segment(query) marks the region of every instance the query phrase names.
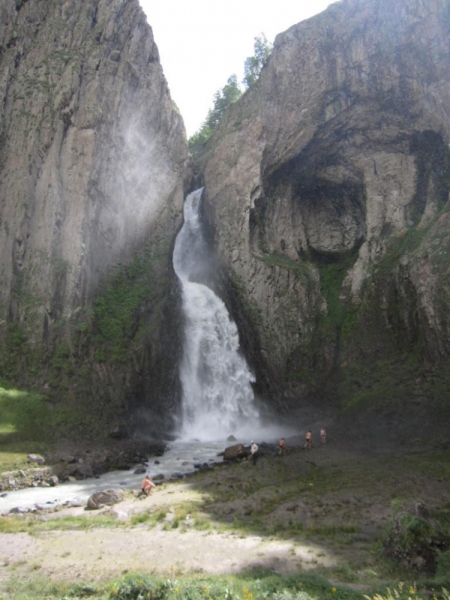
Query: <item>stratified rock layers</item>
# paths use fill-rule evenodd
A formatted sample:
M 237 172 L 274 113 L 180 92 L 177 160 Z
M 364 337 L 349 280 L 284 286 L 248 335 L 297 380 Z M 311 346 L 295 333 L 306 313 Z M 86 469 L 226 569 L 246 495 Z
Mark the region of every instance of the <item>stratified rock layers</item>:
M 232 108 L 208 147 L 209 154 L 204 171 L 206 209 L 213 228 L 215 248 L 245 311 L 243 345 L 250 349 L 254 367 L 266 380 L 268 371 L 289 396 L 298 398 L 314 390 L 325 390 L 333 372 L 335 391 L 366 356 L 368 362 L 396 360 L 405 353 L 424 363 L 435 364 L 449 356 L 450 240 L 448 231 L 450 174 L 450 5 L 445 0 L 415 0 L 393 3 L 389 0 L 344 0 L 329 7 L 324 13 L 293 27 L 276 38 L 273 52 L 257 83 Z
M 164 337 L 171 324 L 163 326 L 162 312 L 170 309 L 171 288 L 170 247 L 180 221 L 187 153 L 184 125 L 171 100 L 151 30 L 137 0 L 83 0 L 79 2 L 58 2 L 54 0 L 5 0 L 0 9 L 0 319 L 2 331 L 1 362 L 4 375 L 26 379 L 32 366 L 40 370 L 41 383 L 57 395 L 90 397 L 94 405 L 110 404 L 116 413 L 134 401 L 148 406 L 148 393 L 154 403 L 166 401 L 160 394 L 176 387 L 173 375 L 160 367 L 171 358 L 171 344 Z M 76 384 L 86 389 L 79 391 L 67 375 L 79 371 L 81 362 L 89 371 L 89 382 Z M 146 390 L 145 377 L 151 377 L 153 391 Z M 132 263 L 134 270 L 120 271 L 120 265 Z M 53 359 L 52 374 L 42 371 Z M 21 357 L 14 342 L 21 341 Z M 147 333 L 139 332 L 144 321 Z M 47 352 L 47 362 L 39 362 Z

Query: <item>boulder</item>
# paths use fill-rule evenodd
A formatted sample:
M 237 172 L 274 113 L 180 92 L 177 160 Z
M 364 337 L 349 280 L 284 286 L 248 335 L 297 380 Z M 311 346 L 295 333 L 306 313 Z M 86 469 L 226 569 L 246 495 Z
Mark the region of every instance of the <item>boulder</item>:
M 48 479 L 48 483 L 52 486 L 54 486 L 58 485 L 59 481 L 59 477 L 58 479 L 57 475 L 53 475 Z
M 224 452 L 223 457 L 224 461 L 231 461 L 240 460 L 249 457 L 249 449 L 242 444 L 235 444 L 235 445 L 227 447 Z
M 92 510 L 97 510 L 106 505 L 109 506 L 113 505 L 123 500 L 123 494 L 122 490 L 114 489 L 102 490 L 104 491 L 97 492 L 90 496 L 87 503 L 87 509 Z
M 110 438 L 120 440 L 126 439 L 129 437 L 129 433 L 127 427 L 123 424 L 119 424 L 111 431 L 108 434 Z
M 31 462 L 38 464 L 45 464 L 45 459 L 41 455 L 35 454 L 29 454 L 27 457 L 28 461 Z

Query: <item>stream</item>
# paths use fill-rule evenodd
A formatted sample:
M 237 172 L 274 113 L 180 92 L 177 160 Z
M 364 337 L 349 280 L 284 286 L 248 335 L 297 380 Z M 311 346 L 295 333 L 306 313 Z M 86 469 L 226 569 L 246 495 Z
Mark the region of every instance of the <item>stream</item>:
M 19 508 L 21 513 L 40 508 L 47 508 L 64 504 L 79 504 L 84 505 L 93 493 L 111 488 L 138 489 L 145 474 L 134 474 L 138 464 L 133 469 L 126 471 L 113 471 L 100 476 L 72 482 L 63 483 L 53 487 L 32 487 L 0 494 L 0 514 L 6 514 L 15 508 Z M 217 441 L 203 442 L 185 442 L 179 441 L 170 444 L 163 456 L 150 458 L 147 464 L 147 472 L 153 477 L 162 474 L 165 481 L 194 473 L 198 469 L 193 465 L 202 465 L 206 463 L 222 462 L 222 457 L 217 456 L 229 445 L 236 442 Z M 242 443 L 248 444 L 250 440 L 246 440 Z

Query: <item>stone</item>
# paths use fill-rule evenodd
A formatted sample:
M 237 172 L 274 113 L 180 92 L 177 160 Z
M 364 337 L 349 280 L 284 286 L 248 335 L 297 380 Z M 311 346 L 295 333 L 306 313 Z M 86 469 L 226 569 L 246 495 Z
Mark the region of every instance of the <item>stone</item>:
M 127 439 L 129 435 L 127 427 L 124 425 L 117 425 L 113 430 L 108 433 L 109 437 L 119 440 Z
M 8 512 L 11 514 L 25 514 L 30 511 L 27 508 L 23 507 L 14 507 Z
M 106 505 L 110 506 L 122 501 L 123 499 L 123 491 L 116 489 L 110 489 L 98 492 L 91 495 L 88 500 L 87 505 L 87 509 L 92 510 L 97 510 Z
M 36 454 L 29 454 L 27 457 L 28 461 L 33 463 L 40 464 L 45 464 L 45 458 L 40 455 Z
M 134 470 L 134 474 L 145 474 L 147 470 L 146 467 L 138 467 Z
M 235 444 L 235 445 L 227 447 L 224 452 L 223 457 L 224 461 L 232 461 L 241 460 L 249 456 L 249 449 L 242 444 Z
M 122 510 L 115 509 L 111 509 L 104 514 L 115 517 L 118 521 L 123 522 L 125 522 L 129 520 L 129 516 L 127 512 Z

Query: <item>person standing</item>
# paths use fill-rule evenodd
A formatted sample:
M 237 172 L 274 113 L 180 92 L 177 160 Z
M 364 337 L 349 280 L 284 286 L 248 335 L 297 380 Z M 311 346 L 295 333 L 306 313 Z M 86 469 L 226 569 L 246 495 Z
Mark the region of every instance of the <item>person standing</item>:
M 324 444 L 326 443 L 326 430 L 323 426 L 320 430 L 320 433 L 321 443 Z
M 303 447 L 304 449 L 309 448 L 307 449 L 311 450 L 313 446 L 312 441 L 312 431 L 310 430 L 308 430 L 307 434 L 306 432 L 305 443 Z
M 257 444 L 253 441 L 252 440 L 250 449 L 251 459 L 254 466 L 255 466 L 258 458 L 258 448 Z
M 279 441 L 278 446 L 279 444 L 279 456 L 284 456 L 285 454 L 285 439 L 283 438 L 282 437 Z

